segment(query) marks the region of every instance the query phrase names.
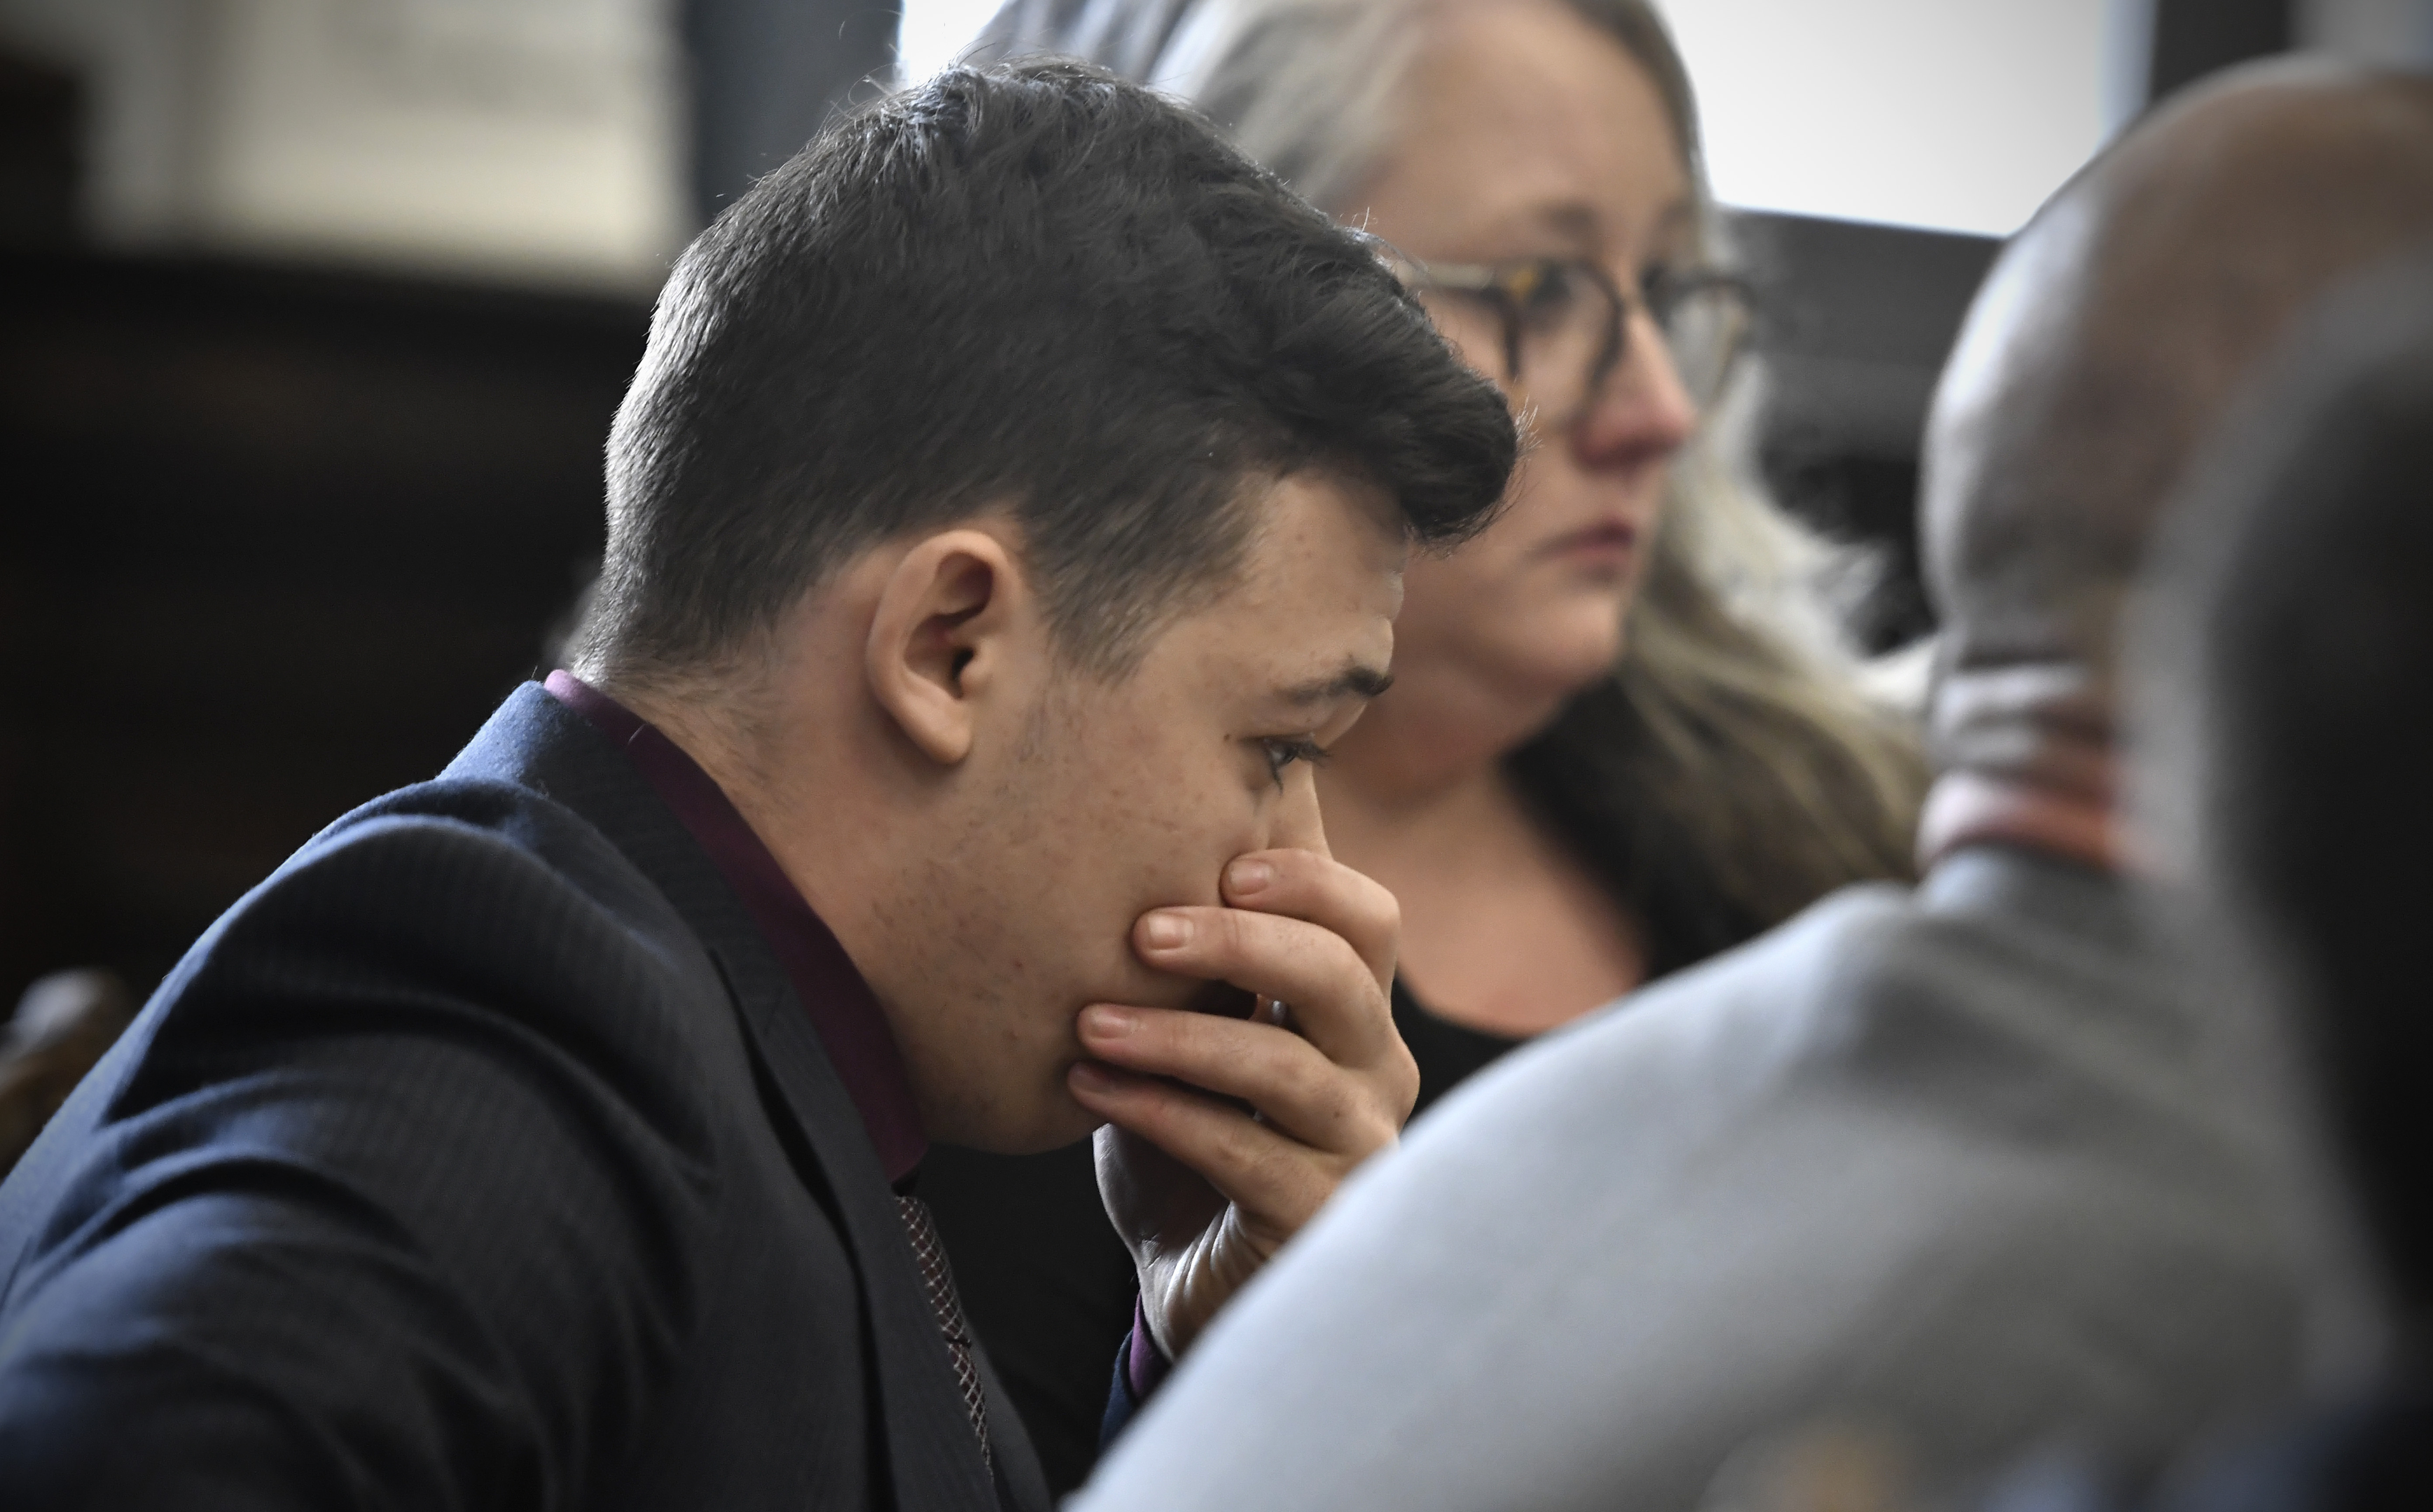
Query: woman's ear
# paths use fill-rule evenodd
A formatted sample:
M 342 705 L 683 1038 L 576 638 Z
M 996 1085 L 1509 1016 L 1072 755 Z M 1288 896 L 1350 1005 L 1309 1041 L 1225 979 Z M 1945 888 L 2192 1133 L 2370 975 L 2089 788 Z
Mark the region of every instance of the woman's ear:
M 880 591 L 865 650 L 865 674 L 873 696 L 916 747 L 944 767 L 961 763 L 977 740 L 981 705 L 1008 686 L 1008 671 L 1040 632 L 1018 564 L 1006 543 L 981 529 L 959 528 L 919 540 L 897 564 Z

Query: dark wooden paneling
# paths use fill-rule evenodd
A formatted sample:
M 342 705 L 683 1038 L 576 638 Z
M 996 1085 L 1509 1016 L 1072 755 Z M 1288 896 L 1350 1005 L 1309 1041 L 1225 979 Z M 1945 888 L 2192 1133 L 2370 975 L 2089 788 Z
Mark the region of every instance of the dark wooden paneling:
M 23 253 L 0 259 L 12 296 L 0 336 L 0 444 L 10 458 L 0 550 L 0 1002 L 43 970 L 109 963 L 146 988 L 218 912 L 319 826 L 357 803 L 435 772 L 542 654 L 543 637 L 600 550 L 602 441 L 647 329 L 638 306 L 259 267 Z
M 1762 344 L 1773 382 L 1766 428 L 1769 446 L 1779 449 L 1914 457 L 1932 388 L 1965 315 L 2000 245 L 1991 237 L 1777 213 L 1741 212 L 1733 217 L 1734 232 L 1764 292 Z
M 1769 377 L 1761 458 L 1767 481 L 1786 506 L 1836 538 L 1872 543 L 1883 551 L 1882 585 L 1861 610 L 1860 637 L 1873 651 L 1890 650 L 1932 628 L 1932 616 L 1920 581 L 1916 513 L 1920 439 L 1933 388 L 1968 306 L 2000 246 L 1994 238 L 1783 214 L 1743 212 L 1735 217 L 1735 233 L 1766 294 L 1762 347 Z
M 61 246 L 73 240 L 77 192 L 78 138 L 84 117 L 83 89 L 73 75 L 0 45 L 0 240 L 11 245 Z
M 2146 79 L 2149 100 L 2160 100 L 2184 86 L 2225 67 L 2288 50 L 2295 41 L 2291 0 L 2150 0 L 2152 27 Z

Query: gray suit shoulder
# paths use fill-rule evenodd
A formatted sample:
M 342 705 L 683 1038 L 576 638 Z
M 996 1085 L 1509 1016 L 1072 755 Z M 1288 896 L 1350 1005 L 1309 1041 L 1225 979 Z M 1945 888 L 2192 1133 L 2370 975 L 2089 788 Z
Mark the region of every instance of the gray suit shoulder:
M 1897 1428 L 1930 1478 L 1965 1477 L 2054 1436 L 2140 1453 L 2167 1447 L 2214 1414 L 2284 1385 L 2294 1367 L 2297 1308 L 2260 1147 L 2223 1108 L 2202 1011 L 2146 942 L 2118 883 L 2054 864 L 1997 853 L 1939 873 L 1915 894 L 1882 887 L 1846 891 L 1773 934 L 1534 1044 L 1450 1097 L 1341 1197 L 1214 1331 L 1111 1462 L 1087 1506 L 1691 1507 L 1734 1452 L 1817 1418 L 1846 1417 Z
M 1665 1124 L 1740 1128 L 1749 1114 L 1791 1099 L 1821 1097 L 1995 1133 L 2092 1139 L 2152 1137 L 2185 1117 L 2215 1132 L 2219 1113 L 2200 1092 L 2221 1068 L 2209 1006 L 2191 997 L 2177 963 L 2151 939 L 2125 884 L 2073 866 L 2009 852 L 1976 852 L 1947 864 L 1917 892 L 1881 884 L 1845 889 L 1767 936 L 1626 998 L 1530 1045 L 1456 1093 L 1411 1134 L 1411 1146 L 1492 1142 L 1501 1119 L 1549 1120 L 1574 1113 L 1648 1136 L 1644 1101 L 1616 1097 L 1620 1086 L 1664 1099 Z M 2128 1127 L 2105 1115 L 2133 1112 Z

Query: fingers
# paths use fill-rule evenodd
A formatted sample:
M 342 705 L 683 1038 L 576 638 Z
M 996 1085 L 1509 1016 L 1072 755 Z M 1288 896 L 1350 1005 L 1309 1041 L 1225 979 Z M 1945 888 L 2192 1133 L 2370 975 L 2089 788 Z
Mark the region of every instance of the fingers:
M 1385 986 L 1346 939 L 1320 925 L 1293 918 L 1230 908 L 1190 907 L 1156 909 L 1143 916 L 1134 929 L 1134 946 L 1144 961 L 1159 971 L 1222 981 L 1291 1005 L 1296 1025 L 1326 1056 L 1346 1066 L 1362 1067 L 1377 1062 L 1397 1043 Z
M 1077 1100 L 1109 1122 L 1145 1140 L 1196 1173 L 1236 1209 L 1246 1227 L 1262 1238 L 1269 1251 L 1308 1222 L 1358 1161 L 1338 1155 L 1323 1157 L 1278 1130 L 1260 1123 L 1205 1093 L 1084 1061 L 1072 1069 L 1067 1081 Z
M 1327 857 L 1304 850 L 1278 849 L 1243 855 L 1228 865 L 1221 883 L 1225 900 L 1234 907 L 1309 922 L 1338 935 L 1353 946 L 1382 988 L 1388 985 L 1395 970 L 1400 925 L 1398 902 L 1384 886 Z
M 1107 1063 L 1146 1076 L 1173 1079 L 1216 1096 L 1249 1102 L 1271 1126 L 1318 1151 L 1354 1163 L 1392 1142 L 1406 1111 L 1396 1063 L 1354 1070 L 1336 1064 L 1308 1040 L 1275 1027 L 1178 1011 L 1098 1005 L 1084 1011 L 1077 1027 L 1085 1048 Z
M 1240 1258 L 1240 1239 L 1256 1244 L 1250 1268 L 1309 1220 L 1358 1164 L 1393 1144 L 1418 1093 L 1418 1070 L 1394 1028 L 1388 1000 L 1399 934 L 1399 908 L 1383 887 L 1319 854 L 1280 848 L 1235 858 L 1222 882 L 1225 906 L 1158 909 L 1136 921 L 1132 943 L 1144 962 L 1163 973 L 1220 982 L 1290 1005 L 1297 1032 L 1265 1022 L 1176 1010 L 1095 1005 L 1082 1012 L 1076 1028 L 1093 1061 L 1075 1065 L 1067 1081 L 1076 1099 L 1122 1133 L 1110 1147 L 1156 1150 L 1190 1178 L 1117 1158 L 1100 1186 L 1137 1256 L 1182 1249 Z M 1214 1192 L 1229 1205 L 1213 1222 L 1169 1222 L 1177 1190 Z M 1167 1283 L 1160 1295 L 1206 1290 L 1200 1283 Z M 1145 1263 L 1144 1299 L 1158 1292 Z M 1177 1317 L 1169 1296 L 1152 1315 Z

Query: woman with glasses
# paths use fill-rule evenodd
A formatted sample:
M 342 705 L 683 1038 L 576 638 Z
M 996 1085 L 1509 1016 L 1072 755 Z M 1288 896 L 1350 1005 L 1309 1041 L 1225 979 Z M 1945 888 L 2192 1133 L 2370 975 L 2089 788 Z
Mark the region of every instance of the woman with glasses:
M 1759 933 L 1846 882 L 1906 875 L 1921 769 L 1905 724 L 1862 697 L 1820 590 L 1847 564 L 1747 489 L 1729 443 L 1748 385 L 1733 382 L 1752 318 L 1745 287 L 1722 265 L 1689 81 L 1664 27 L 1644 0 L 1015 0 L 992 25 L 983 51 L 1075 53 L 1186 98 L 1321 208 L 1370 231 L 1471 363 L 1504 384 L 1530 446 L 1503 517 L 1451 556 L 1413 560 L 1397 631 L 1395 683 L 1333 751 L 1318 778 L 1334 854 L 1397 894 L 1404 919 L 1396 1019 L 1421 1069 L 1421 1108 L 1516 1044 Z M 925 1176 L 977 1321 L 1060 1482 L 1085 1472 L 1109 1357 L 1126 1323 L 1131 1267 L 1104 1230 L 1085 1159 L 1071 1153 L 1014 1163 L 950 1154 Z

